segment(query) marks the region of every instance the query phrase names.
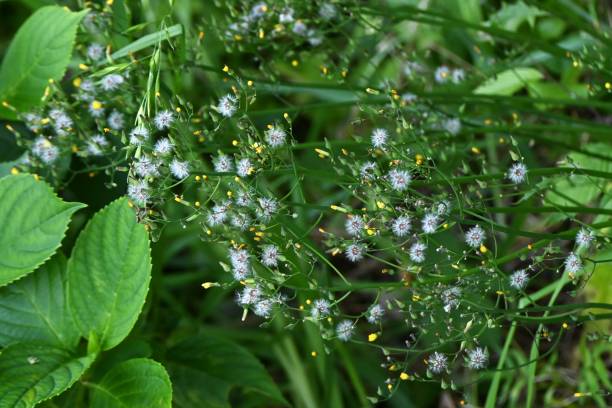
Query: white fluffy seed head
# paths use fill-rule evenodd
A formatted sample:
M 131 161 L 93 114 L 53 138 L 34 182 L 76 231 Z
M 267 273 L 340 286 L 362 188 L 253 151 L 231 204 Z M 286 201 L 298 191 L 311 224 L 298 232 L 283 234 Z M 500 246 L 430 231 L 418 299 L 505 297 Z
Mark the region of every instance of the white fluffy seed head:
M 507 178 L 511 181 L 516 184 L 522 183 L 525 180 L 527 172 L 527 168 L 525 164 L 518 162 L 512 165 L 508 171 Z
M 372 145 L 376 148 L 384 149 L 386 145 L 388 140 L 388 135 L 389 137 L 387 130 L 380 128 L 375 128 L 372 133 L 371 138 Z
M 349 341 L 353 334 L 354 330 L 354 325 L 352 321 L 348 320 L 342 320 L 336 327 L 336 334 L 339 340 L 345 342 Z
M 357 262 L 363 259 L 365 251 L 365 246 L 361 244 L 353 243 L 355 244 L 351 244 L 346 248 L 345 253 L 346 257 L 352 262 Z
M 385 311 L 382 306 L 381 307 L 378 303 L 369 309 L 367 316 L 367 321 L 372 324 L 376 324 L 380 323 L 383 317 L 384 317 Z
M 435 214 L 431 213 L 426 213 L 422 220 L 422 228 L 423 232 L 427 234 L 431 234 L 435 232 L 437 230 L 439 221 L 439 217 Z
M 345 223 L 345 228 L 348 234 L 352 236 L 360 236 L 365 228 L 365 222 L 361 216 L 353 215 L 348 217 Z
M 397 217 L 392 224 L 392 231 L 395 236 L 400 237 L 404 237 L 410 232 L 411 228 L 411 217 L 406 215 Z
M 228 118 L 234 115 L 238 108 L 237 98 L 231 94 L 227 94 L 220 99 L 217 108 L 218 112 L 223 116 Z
M 187 162 L 185 161 L 181 161 L 176 158 L 171 161 L 170 166 L 170 171 L 173 176 L 177 179 L 183 179 L 189 176 L 189 166 Z
M 286 143 L 287 134 L 286 134 L 285 130 L 277 126 L 275 126 L 265 132 L 266 140 L 270 147 L 274 148 L 278 148 Z
M 163 110 L 159 112 L 158 112 L 154 119 L 154 123 L 158 130 L 163 130 L 169 128 L 173 122 L 175 118 L 174 119 L 174 114 L 172 111 L 168 110 Z
M 319 319 L 324 318 L 330 315 L 330 310 L 331 306 L 329 301 L 324 299 L 317 299 L 313 301 L 311 312 L 311 316 L 315 319 Z
M 467 356 L 466 363 L 467 367 L 473 370 L 480 370 L 486 368 L 488 364 L 488 359 L 489 357 L 486 348 L 477 347 L 467 351 Z
M 435 352 L 429 356 L 428 361 L 428 367 L 431 372 L 435 374 L 440 374 L 446 370 L 448 366 L 448 360 L 447 356 L 439 352 Z
M 465 240 L 468 245 L 473 248 L 478 248 L 484 241 L 486 236 L 485 232 L 481 227 L 477 225 L 468 230 L 465 235 Z
M 238 176 L 243 177 L 243 178 L 248 176 L 252 173 L 253 169 L 252 163 L 251 162 L 249 158 L 243 158 L 238 161 L 236 165 L 236 171 L 238 175 Z
M 420 263 L 424 262 L 425 258 L 425 252 L 427 248 L 427 247 L 424 243 L 420 242 L 415 242 L 410 248 L 409 255 L 411 260 L 416 263 Z
M 389 182 L 394 190 L 399 191 L 403 191 L 407 189 L 411 181 L 411 176 L 409 172 L 404 170 L 392 169 L 388 174 L 388 178 Z
M 521 290 L 527 285 L 529 278 L 528 274 L 527 273 L 524 269 L 520 269 L 511 274 L 509 278 L 509 285 L 515 289 L 520 290 Z

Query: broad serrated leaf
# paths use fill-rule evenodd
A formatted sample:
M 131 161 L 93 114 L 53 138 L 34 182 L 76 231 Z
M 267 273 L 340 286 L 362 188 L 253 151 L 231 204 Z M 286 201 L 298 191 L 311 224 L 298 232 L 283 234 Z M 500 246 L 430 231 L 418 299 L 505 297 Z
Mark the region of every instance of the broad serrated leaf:
M 62 253 L 58 253 L 34 272 L 26 277 L 12 284 L 0 289 L 0 346 L 4 347 L 13 343 L 30 342 L 71 349 L 77 344 L 79 337 L 70 312 L 65 301 L 66 295 L 66 260 Z
M 115 408 L 119 407 L 140 408 L 160 408 L 171 407 L 172 399 L 172 387 L 169 376 L 163 366 L 154 360 L 143 358 L 138 358 L 125 361 L 113 367 L 94 388 L 90 408 Z
M 38 181 L 32 175 L 24 175 L 8 176 L 0 179 L 0 230 L 0 287 L 33 271 L 53 254 L 60 245 L 73 213 L 86 205 L 79 203 L 67 203 L 58 198 L 49 185 L 42 181 Z
M 504 71 L 499 74 L 495 77 L 489 79 L 473 91 L 475 94 L 492 95 L 501 95 L 506 96 L 511 95 L 520 90 L 529 84 L 539 80 L 543 78 L 542 73 L 532 68 L 522 67 L 524 68 L 516 68 Z
M 58 6 L 47 6 L 39 9 L 21 26 L 14 38 L 4 58 L 0 72 L 0 100 L 6 101 L 20 111 L 25 111 L 40 103 L 44 91 L 50 80 L 59 80 L 63 76 L 72 54 L 77 29 L 81 20 L 88 11 L 72 12 L 66 8 Z M 0 106 L 0 116 L 11 119 L 15 117 L 14 112 Z
M 82 357 L 78 357 L 65 350 L 47 346 L 27 344 L 17 344 L 2 350 L 0 357 L 0 408 L 21 408 L 32 407 L 38 403 L 59 394 L 70 387 L 79 378 L 95 359 L 95 354 Z
M 68 263 L 68 291 L 69 305 L 78 327 L 85 336 L 94 335 L 101 348 L 105 350 L 116 346 L 128 335 L 135 323 L 144 303 L 149 284 L 151 267 L 149 241 L 145 227 L 137 222 L 134 211 L 129 207 L 127 199 L 121 197 L 94 215 L 78 238 Z
M 244 348 L 230 341 L 209 335 L 204 335 L 185 340 L 169 350 L 167 365 L 173 380 L 175 398 L 174 402 L 176 407 L 191 407 L 195 406 L 218 407 L 229 407 L 228 397 L 231 389 L 235 387 L 242 388 L 246 391 L 255 391 L 268 397 L 278 403 L 285 404 L 285 400 L 267 371 L 257 358 Z

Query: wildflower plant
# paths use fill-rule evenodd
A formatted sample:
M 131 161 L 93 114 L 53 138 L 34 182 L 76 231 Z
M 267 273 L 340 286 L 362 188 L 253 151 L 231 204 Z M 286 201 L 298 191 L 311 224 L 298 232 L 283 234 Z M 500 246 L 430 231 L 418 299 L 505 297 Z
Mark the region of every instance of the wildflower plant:
M 337 401 L 360 406 L 401 401 L 422 383 L 438 383 L 453 400 L 472 406 L 532 406 L 586 398 L 601 407 L 612 391 L 601 369 L 610 350 L 608 301 L 598 284 L 610 265 L 610 190 L 612 151 L 606 138 L 610 91 L 609 26 L 578 6 L 526 3 L 466 6 L 461 1 L 437 2 L 423 9 L 394 2 L 318 1 L 226 1 L 182 7 L 178 2 L 147 9 L 121 1 L 88 3 L 82 12 L 49 5 L 34 13 L 20 30 L 3 59 L 0 82 L 6 151 L 15 153 L 2 164 L 0 219 L 6 231 L 0 256 L 0 316 L 0 393 L 20 389 L 14 403 L 29 407 L 50 398 L 60 406 L 103 406 L 111 396 L 127 406 L 227 406 L 233 387 L 261 394 L 247 405 L 331 406 Z M 40 312 L 57 330 L 17 328 L 25 298 L 31 290 L 37 301 L 47 296 L 41 281 L 49 282 L 61 310 Z M 536 374 L 564 364 L 573 371 L 580 362 L 558 361 L 560 346 L 576 347 L 595 364 L 579 366 L 584 380 L 536 382 Z M 81 205 L 64 202 L 53 192 L 102 208 L 78 235 L 79 225 L 65 231 L 71 216 Z M 51 65 L 41 24 L 55 18 L 66 29 L 56 36 L 62 69 Z M 12 370 L 24 368 L 42 382 L 23 384 Z M 142 380 L 136 403 L 120 385 Z M 275 373 L 274 380 L 253 354 L 230 339 L 243 340 Z M 34 63 L 28 83 L 13 66 Z M 46 371 L 49 364 L 65 368 L 68 374 Z M 23 51 L 32 42 L 38 59 Z M 67 233 L 64 253 L 54 254 Z M 460 32 L 460 45 L 450 31 Z

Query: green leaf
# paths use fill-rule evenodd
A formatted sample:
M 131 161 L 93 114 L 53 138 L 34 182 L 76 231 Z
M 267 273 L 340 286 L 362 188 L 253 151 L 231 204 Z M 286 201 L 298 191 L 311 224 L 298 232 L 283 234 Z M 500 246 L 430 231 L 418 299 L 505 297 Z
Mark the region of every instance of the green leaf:
M 64 350 L 47 346 L 27 344 L 17 344 L 2 350 L 0 357 L 0 408 L 20 408 L 31 407 L 62 392 L 67 389 L 79 378 L 95 359 L 95 354 L 83 357 L 77 357 Z
M 261 363 L 249 351 L 230 341 L 209 335 L 204 335 L 188 339 L 173 347 L 167 354 L 169 360 L 166 364 L 173 380 L 175 395 L 175 406 L 182 407 L 204 406 L 209 407 L 229 407 L 228 398 L 231 389 L 235 387 L 241 387 L 247 390 L 255 391 L 268 397 L 273 400 L 284 404 L 285 400 L 274 382 Z
M 134 325 L 143 306 L 149 285 L 151 268 L 149 241 L 144 225 L 138 223 L 134 211 L 129 207 L 127 198 L 122 198 L 113 202 L 93 216 L 78 238 L 68 263 L 68 293 L 69 305 L 81 333 L 88 336 L 94 335 L 103 350 L 109 349 L 120 343 L 129 333 Z
M 508 31 L 516 31 L 525 21 L 532 27 L 534 27 L 536 18 L 547 14 L 545 12 L 533 6 L 529 6 L 520 0 L 513 4 L 506 4 L 496 13 L 490 19 L 492 24 Z
M 72 349 L 78 343 L 79 335 L 65 300 L 65 285 L 66 260 L 62 253 L 58 253 L 34 272 L 21 280 L 0 289 L 0 346 L 6 346 L 13 343 L 24 342 L 31 342 Z
M 115 52 L 111 56 L 112 59 L 116 59 L 124 57 L 130 54 L 141 50 L 147 48 L 160 42 L 182 34 L 183 32 L 181 24 L 177 24 L 151 34 L 146 35 L 131 43 Z
M 70 60 L 74 43 L 77 28 L 81 20 L 88 11 L 70 12 L 67 8 L 56 6 L 46 6 L 38 10 L 20 27 L 5 56 L 0 71 L 0 100 L 6 101 L 20 111 L 25 111 L 40 103 L 44 91 L 50 80 L 57 80 L 61 79 Z M 6 108 L 0 107 L 0 117 L 15 119 L 15 114 Z
M 157 362 L 146 358 L 138 358 L 123 362 L 113 367 L 102 379 L 100 383 L 95 385 L 92 395 L 90 408 L 115 408 L 119 407 L 132 408 L 158 408 L 171 407 L 172 399 L 172 386 L 167 373 L 163 366 Z
M 0 236 L 0 287 L 33 271 L 53 254 L 60 245 L 73 213 L 86 205 L 79 203 L 67 203 L 58 198 L 48 184 L 36 180 L 32 175 L 24 175 L 8 176 L 0 179 L 0 224 L 2 228 Z
M 491 95 L 498 95 L 509 96 L 520 90 L 529 84 L 537 81 L 543 78 L 543 75 L 535 69 L 524 67 L 522 68 L 517 68 L 504 71 L 499 74 L 494 78 L 490 78 L 473 91 L 476 94 Z

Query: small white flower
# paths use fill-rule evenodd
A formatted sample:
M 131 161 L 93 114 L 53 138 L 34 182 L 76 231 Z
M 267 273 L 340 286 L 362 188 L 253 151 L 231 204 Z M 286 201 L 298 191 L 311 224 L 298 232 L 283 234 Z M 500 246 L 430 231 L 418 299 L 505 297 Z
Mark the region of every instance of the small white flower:
M 394 169 L 388 172 L 388 179 L 393 189 L 397 191 L 403 191 L 407 189 L 409 184 L 412 180 L 410 173 L 407 171 Z
M 460 288 L 456 287 L 452 287 L 445 290 L 442 294 L 443 309 L 448 313 L 453 309 L 459 306 L 459 300 L 461 296 L 462 292 Z
M 414 94 L 409 92 L 407 93 L 402 94 L 401 99 L 402 97 L 402 102 L 407 103 L 405 104 L 410 104 L 416 101 L 417 100 L 417 96 Z
M 348 218 L 345 223 L 345 228 L 348 234 L 353 236 L 357 236 L 361 235 L 365 227 L 365 223 L 362 217 L 357 215 L 355 215 Z
M 32 154 L 36 156 L 43 162 L 47 164 L 50 164 L 57 160 L 60 152 L 58 147 L 52 144 L 49 140 L 42 136 L 39 136 L 34 142 L 32 146 Z
M 312 305 L 311 312 L 311 316 L 315 319 L 319 319 L 327 317 L 330 313 L 330 308 L 331 306 L 328 300 L 322 299 L 315 299 Z
M 261 299 L 262 293 L 261 289 L 257 286 L 253 287 L 245 286 L 239 294 L 237 300 L 239 304 L 243 306 L 252 305 L 256 303 Z
M 61 136 L 65 136 L 72 130 L 73 124 L 73 120 L 62 110 L 58 109 L 54 109 L 48 114 L 53 120 L 53 127 L 57 135 Z
M 228 212 L 227 214 L 228 207 L 223 204 L 219 204 L 212 207 L 208 215 L 207 220 L 208 224 L 212 227 L 222 224 L 227 218 Z
M 230 156 L 223 154 L 219 154 L 214 161 L 214 167 L 215 171 L 221 173 L 232 172 L 233 170 L 233 164 L 232 159 Z
M 450 78 L 451 74 L 450 70 L 446 65 L 445 67 L 444 65 L 437 68 L 434 75 L 435 77 L 435 81 L 439 83 L 447 83 Z
M 267 143 L 273 148 L 279 147 L 285 144 L 286 140 L 286 132 L 281 128 L 276 126 L 271 129 L 267 130 L 265 133 Z
M 366 162 L 361 166 L 360 171 L 360 175 L 362 179 L 367 180 L 373 180 L 375 176 L 376 166 L 377 165 L 373 162 Z
M 430 371 L 435 374 L 439 374 L 443 372 L 447 369 L 448 365 L 448 360 L 447 356 L 439 352 L 435 352 L 429 356 L 428 361 L 428 366 Z
M 237 213 L 232 216 L 231 224 L 235 227 L 239 229 L 241 231 L 246 231 L 249 227 L 251 224 L 251 219 L 247 214 Z
M 342 320 L 336 327 L 336 334 L 339 340 L 346 342 L 352 337 L 354 330 L 354 325 L 352 321 L 348 320 Z
M 221 98 L 217 106 L 218 112 L 223 116 L 228 118 L 234 115 L 238 108 L 237 103 L 237 98 L 231 94 L 227 94 Z
M 524 269 L 522 269 L 515 271 L 509 278 L 509 282 L 510 286 L 518 290 L 522 290 L 526 285 L 529 279 L 529 277 L 527 273 Z
M 321 44 L 323 40 L 323 38 L 319 35 L 317 33 L 314 29 L 310 29 L 307 34 L 308 42 L 311 46 L 315 47 Z
M 122 130 L 124 127 L 124 115 L 116 110 L 113 110 L 109 116 L 108 115 L 107 121 L 110 128 L 114 130 Z
M 571 274 L 575 274 L 579 272 L 582 268 L 583 267 L 581 259 L 574 253 L 573 252 L 568 255 L 564 262 L 565 267 L 565 271 Z
M 468 245 L 473 248 L 478 248 L 484 241 L 486 236 L 484 231 L 481 227 L 477 225 L 468 230 L 465 235 L 465 240 Z
M 300 20 L 297 20 L 294 24 L 292 29 L 293 33 L 302 36 L 306 35 L 308 31 L 308 28 L 305 23 Z
M 170 164 L 170 171 L 175 178 L 179 179 L 183 179 L 189 176 L 189 167 L 187 162 L 183 161 L 179 161 L 179 160 L 175 158 Z
M 435 210 L 436 214 L 440 216 L 447 215 L 450 213 L 451 208 L 451 204 L 448 200 L 444 200 L 439 203 L 436 206 Z
M 141 177 L 151 177 L 159 175 L 159 164 L 152 159 L 152 158 L 145 154 L 143 154 L 138 161 L 134 162 L 134 169 L 135 173 Z
M 87 55 L 91 60 L 96 61 L 100 60 L 104 55 L 104 48 L 101 44 L 93 43 L 87 47 Z
M 256 315 L 262 317 L 267 318 L 271 315 L 274 304 L 274 302 L 270 299 L 264 299 L 257 302 L 253 310 Z
M 489 357 L 486 348 L 477 347 L 467 351 L 467 367 L 474 370 L 480 370 L 486 368 L 488 364 L 488 359 Z
M 40 115 L 33 113 L 28 113 L 24 115 L 24 120 L 26 124 L 26 125 L 31 131 L 36 133 L 40 131 L 42 127 L 41 124 L 42 118 Z
M 103 155 L 102 149 L 107 146 L 108 146 L 108 142 L 104 136 L 100 135 L 94 135 L 87 143 L 87 151 L 90 155 L 97 156 Z
M 443 123 L 443 128 L 448 132 L 453 135 L 456 135 L 460 133 L 461 129 L 461 121 L 457 118 L 448 118 L 450 119 L 446 119 Z
M 275 199 L 271 198 L 264 197 L 258 199 L 259 208 L 258 211 L 258 215 L 265 220 L 269 220 L 276 212 L 278 208 L 278 203 Z
M 507 174 L 507 178 L 516 184 L 522 183 L 525 180 L 527 172 L 527 168 L 525 164 L 518 162 L 512 165 Z
M 438 215 L 437 215 L 433 213 L 426 213 L 422 220 L 422 228 L 423 232 L 427 234 L 431 234 L 435 232 L 436 231 L 438 227 L 439 219 Z
M 237 281 L 242 281 L 246 279 L 250 274 L 250 266 L 247 264 L 239 264 L 232 267 L 232 274 L 233 278 Z
M 86 93 L 91 93 L 95 92 L 95 84 L 92 80 L 88 79 L 81 81 L 80 88 L 81 90 Z
M 319 15 L 322 19 L 326 20 L 330 20 L 334 18 L 337 14 L 337 10 L 335 6 L 329 3 L 325 3 L 320 7 L 319 11 Z
M 265 2 L 259 2 L 252 7 L 249 16 L 251 19 L 255 19 L 255 20 L 260 18 L 263 17 L 268 9 L 268 7 Z
M 588 230 L 585 228 L 581 228 L 578 232 L 575 239 L 576 243 L 579 247 L 588 248 L 594 239 L 595 238 L 593 232 Z
M 252 203 L 251 197 L 249 193 L 245 191 L 240 191 L 236 196 L 235 201 L 236 205 L 242 207 L 250 207 Z
M 119 74 L 108 74 L 101 79 L 100 84 L 104 91 L 111 91 L 116 90 L 119 86 L 123 84 L 125 80 L 123 76 Z
M 283 24 L 290 23 L 294 21 L 294 16 L 293 18 L 294 10 L 291 8 L 285 8 L 279 15 L 279 23 Z
M 146 180 L 137 180 L 139 181 L 130 182 L 128 185 L 128 189 L 127 194 L 137 205 L 141 206 L 145 206 L 150 199 L 149 186 Z
M 249 158 L 244 158 L 240 160 L 239 160 L 236 165 L 236 169 L 238 176 L 242 177 L 246 177 L 250 175 L 252 173 L 253 169 L 252 164 Z
M 172 111 L 168 110 L 163 110 L 159 112 L 158 112 L 154 119 L 155 127 L 156 125 L 157 129 L 162 130 L 169 128 L 172 123 L 173 123 L 174 119 L 174 115 Z
M 465 71 L 462 69 L 454 69 L 452 72 L 452 82 L 456 84 L 457 84 L 461 82 L 465 79 Z
M 375 128 L 372 133 L 371 138 L 372 145 L 376 148 L 378 148 L 384 150 L 385 147 L 387 143 L 388 137 L 388 133 L 385 129 L 379 128 Z
M 250 255 L 246 249 L 230 249 L 229 253 L 230 257 L 230 261 L 233 266 L 240 265 L 249 264 Z
M 149 137 L 149 131 L 143 126 L 137 126 L 137 127 L 133 129 L 130 133 L 130 138 L 129 140 L 131 145 L 139 146 L 145 143 Z
M 160 138 L 156 143 L 154 149 L 155 153 L 156 153 L 161 156 L 164 156 L 172 152 L 173 147 L 173 143 L 167 138 Z
M 104 113 L 104 109 L 103 104 L 98 101 L 94 100 L 92 100 L 88 106 L 88 110 L 90 114 L 93 118 L 97 118 L 101 117 Z
M 427 248 L 427 247 L 424 243 L 420 242 L 416 242 L 411 246 L 409 254 L 412 261 L 416 263 L 420 263 L 424 262 L 425 258 L 425 252 Z
M 410 232 L 411 228 L 411 217 L 406 215 L 397 217 L 392 224 L 392 231 L 395 236 L 400 237 L 404 237 Z
M 346 257 L 352 262 L 357 262 L 363 259 L 364 254 L 366 249 L 363 245 L 359 244 L 351 244 L 346 248 L 345 253 Z
M 272 268 L 277 266 L 278 262 L 279 250 L 277 246 L 273 245 L 265 245 L 262 251 L 261 259 L 262 264 L 268 267 Z
M 369 310 L 367 316 L 367 321 L 372 324 L 376 324 L 380 322 L 384 316 L 385 312 L 385 311 L 382 306 L 381 306 L 377 304 L 377 305 L 372 306 Z

